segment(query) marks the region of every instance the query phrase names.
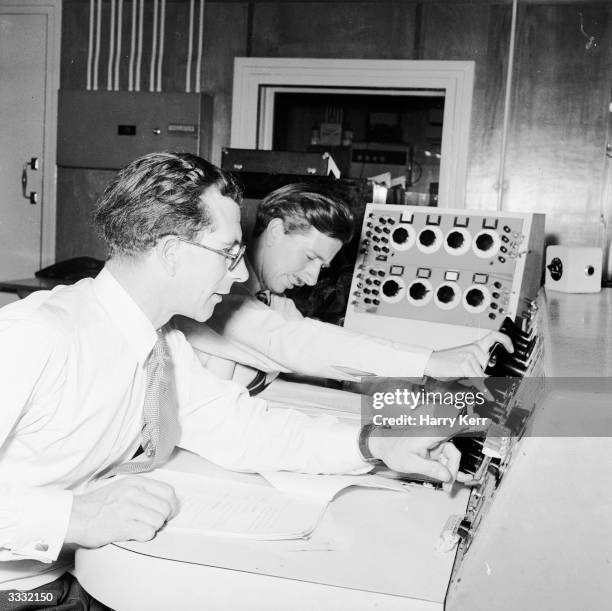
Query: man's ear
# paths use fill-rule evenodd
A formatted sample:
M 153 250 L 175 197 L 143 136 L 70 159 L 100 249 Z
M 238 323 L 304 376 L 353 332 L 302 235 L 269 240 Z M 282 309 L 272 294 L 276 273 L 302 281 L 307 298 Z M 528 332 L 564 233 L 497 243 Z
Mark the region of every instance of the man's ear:
M 283 220 L 279 218 L 273 218 L 268 224 L 265 231 L 265 242 L 267 246 L 272 245 L 276 243 L 281 239 L 285 232 Z
M 157 259 L 168 275 L 173 276 L 175 275 L 178 264 L 180 241 L 174 236 L 163 236 L 157 243 L 155 247 Z

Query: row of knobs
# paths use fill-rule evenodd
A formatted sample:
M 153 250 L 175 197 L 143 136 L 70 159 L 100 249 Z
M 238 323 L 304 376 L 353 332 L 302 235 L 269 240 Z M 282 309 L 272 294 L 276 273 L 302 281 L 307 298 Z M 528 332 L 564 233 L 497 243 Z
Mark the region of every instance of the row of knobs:
M 354 299 L 350 304 L 357 305 L 359 299 L 363 298 L 363 304 L 378 306 L 380 302 L 379 296 L 382 283 L 382 278 L 386 275 L 383 270 L 371 268 L 366 273 L 364 265 L 360 265 L 357 275 L 357 289 L 353 294 Z
M 360 253 L 365 254 L 369 245 L 372 243 L 372 250 L 377 253 L 382 254 L 386 254 L 390 252 L 388 235 L 392 232 L 390 227 L 397 221 L 390 217 L 379 217 L 377 225 L 371 220 L 374 216 L 371 212 L 366 223 L 365 239 L 362 241 Z
M 366 225 L 366 229 L 361 246 L 361 254 L 366 254 L 368 245 L 373 242 L 373 251 L 381 254 L 385 254 L 389 253 L 390 249 L 388 245 L 392 227 L 397 222 L 391 217 L 379 217 L 376 225 L 373 220 L 374 215 L 370 212 Z M 508 257 L 512 259 L 519 257 L 519 246 L 525 237 L 517 232 L 513 232 L 509 226 L 505 224 L 501 237 L 502 245 L 499 249 L 499 253 L 498 259 L 500 263 L 505 263 Z M 493 245 L 493 238 L 485 233 L 480 236 L 479 240 L 483 242 L 482 250 L 486 250 Z M 406 236 L 402 240 L 394 233 L 393 238 L 401 243 L 405 242 Z
M 503 264 L 506 260 L 505 255 L 511 258 L 517 258 L 519 255 L 518 248 L 523 239 L 524 236 L 520 235 L 516 232 L 514 232 L 512 237 L 514 237 L 515 241 L 510 242 L 510 237 L 507 235 L 502 235 L 500 240 L 504 243 L 499 249 L 502 254 L 498 256 L 498 260 Z M 504 226 L 504 231 L 510 232 L 510 228 L 508 226 Z
M 491 320 L 495 320 L 498 314 L 504 314 L 505 311 L 504 307 L 500 307 L 496 300 L 501 300 L 501 305 L 506 306 L 509 302 L 510 290 L 503 287 L 502 283 L 496 280 L 493 284 L 494 291 L 490 294 L 493 300 L 490 305 L 491 312 L 489 312 L 488 316 Z

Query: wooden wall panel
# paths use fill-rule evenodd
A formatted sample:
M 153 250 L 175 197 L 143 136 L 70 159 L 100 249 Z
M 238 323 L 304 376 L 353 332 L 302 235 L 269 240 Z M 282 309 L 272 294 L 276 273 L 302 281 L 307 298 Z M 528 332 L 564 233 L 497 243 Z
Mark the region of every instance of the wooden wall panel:
M 86 89 L 87 60 L 88 54 L 89 3 L 75 0 L 64 0 L 62 8 L 62 27 L 60 73 L 60 89 Z
M 92 218 L 95 203 L 116 172 L 112 171 L 73 169 L 64 168 L 58 174 L 57 191 L 58 195 L 57 210 L 56 256 L 58 262 L 73 257 L 88 255 L 104 260 L 106 256 L 106 249 L 104 243 L 97 235 L 93 227 Z
M 414 48 L 416 2 L 257 2 L 254 6 L 254 21 L 252 47 L 252 56 L 281 57 L 354 58 L 361 59 L 413 59 Z
M 164 65 L 162 71 L 162 90 L 167 91 L 185 91 L 186 85 L 186 70 L 188 55 L 189 14 L 185 3 L 167 3 L 166 14 L 164 49 Z M 192 88 L 195 64 L 192 56 L 191 68 Z
M 204 36 L 203 81 L 203 91 L 214 95 L 212 150 L 211 161 L 216 164 L 221 164 L 221 149 L 230 143 L 234 57 L 246 56 L 247 44 L 247 2 L 243 3 L 206 3 Z
M 580 32 L 579 13 L 576 6 L 537 6 L 521 7 L 519 14 L 515 80 L 506 167 L 506 175 L 509 187 L 504 199 L 504 207 L 511 210 L 536 210 L 547 214 L 547 232 L 550 240 L 567 244 L 602 245 L 603 228 L 601 224 L 602 205 L 601 201 L 608 113 L 612 36 L 612 5 L 583 5 L 580 9 L 583 14 L 585 31 L 596 36 L 598 46 L 588 50 L 584 47 L 587 40 Z
M 430 60 L 471 60 L 475 62 L 475 76 L 469 150 L 469 160 L 466 196 L 466 206 L 473 208 L 495 208 L 497 193 L 495 188 L 498 176 L 503 116 L 504 94 L 509 38 L 511 11 L 508 6 L 464 5 L 457 6 L 446 3 L 425 5 L 422 12 L 422 29 L 420 51 L 420 58 Z

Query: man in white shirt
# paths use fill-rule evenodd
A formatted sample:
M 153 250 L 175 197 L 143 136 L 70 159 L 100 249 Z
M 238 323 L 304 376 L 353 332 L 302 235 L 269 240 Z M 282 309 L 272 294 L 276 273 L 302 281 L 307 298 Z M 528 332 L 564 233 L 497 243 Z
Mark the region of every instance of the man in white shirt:
M 252 392 L 263 387 L 262 371 L 268 382 L 278 371 L 343 380 L 354 380 L 359 373 L 389 377 L 420 377 L 426 375 L 438 378 L 482 377 L 489 357 L 489 350 L 495 342 L 501 342 L 508 351 L 513 351 L 510 339 L 502 333 L 492 332 L 478 342 L 451 349 L 436 351 L 419 346 L 403 344 L 353 332 L 338 326 L 303 317 L 292 300 L 282 294 L 295 286 L 316 285 L 321 268 L 329 265 L 342 246 L 351 240 L 354 232 L 354 218 L 347 205 L 323 187 L 299 183 L 284 186 L 270 193 L 259 205 L 252 237 L 247 244 L 249 279 L 242 285 L 236 284 L 205 324 L 180 318 L 177 322 L 205 365 L 221 377 L 232 378 L 248 387 Z
M 176 510 L 174 491 L 167 484 L 135 475 L 100 483 L 100 479 L 125 465 L 142 445 L 146 451 L 134 460 L 149 469 L 162 463 L 174 446 L 167 443 L 172 429 L 178 446 L 198 453 L 225 468 L 252 471 L 277 469 L 321 473 L 361 473 L 369 470 L 371 457 L 382 459 L 393 470 L 424 473 L 450 484 L 457 475 L 460 453 L 441 437 L 370 438 L 357 426 L 327 417 L 311 418 L 292 410 L 268 408 L 266 401 L 250 398 L 241 385 L 218 379 L 202 367 L 182 333 L 167 323 L 176 313 L 203 322 L 235 281 L 247 280 L 239 216 L 239 191 L 231 178 L 204 160 L 189 154 L 157 153 L 136 160 L 119 173 L 103 193 L 96 211 L 96 224 L 109 246 L 110 258 L 97 278 L 35 294 L 0 310 L 0 367 L 3 397 L 0 415 L 0 604 L 18 609 L 14 590 L 32 590 L 38 597 L 49 594 L 61 610 L 62 598 L 75 596 L 73 579 L 64 575 L 71 562 L 71 549 L 76 546 L 95 547 L 119 540 L 149 540 Z M 157 442 L 147 423 L 151 381 L 148 365 L 162 343 L 170 353 L 173 392 L 164 387 L 164 398 L 174 394 L 173 410 L 165 412 L 166 429 L 159 427 Z M 167 446 L 162 454 L 162 435 Z

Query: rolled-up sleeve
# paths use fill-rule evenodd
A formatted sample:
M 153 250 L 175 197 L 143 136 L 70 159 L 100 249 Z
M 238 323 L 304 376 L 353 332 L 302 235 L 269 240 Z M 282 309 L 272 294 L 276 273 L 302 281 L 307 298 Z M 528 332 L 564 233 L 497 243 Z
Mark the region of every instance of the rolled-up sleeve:
M 197 453 L 225 468 L 244 471 L 288 470 L 310 473 L 363 473 L 370 470 L 371 466 L 360 459 L 357 443 L 359 425 L 352 423 L 344 423 L 331 416 L 310 417 L 292 409 L 272 408 L 263 400 L 251 398 L 242 387 L 230 381 L 220 380 L 203 368 L 184 336 L 178 331 L 171 331 L 169 341 L 174 359 L 180 408 L 181 440 L 179 446 Z
M 354 376 L 347 372 L 354 371 L 389 377 L 422 377 L 432 352 L 430 348 L 405 344 L 350 331 L 342 327 L 302 317 L 290 299 L 274 296 L 276 308 L 268 307 L 243 291 L 227 295 L 216 307 L 212 318 L 204 324 L 182 318 L 177 322 L 195 349 L 265 371 L 295 372 L 304 375 L 337 379 L 354 380 Z

